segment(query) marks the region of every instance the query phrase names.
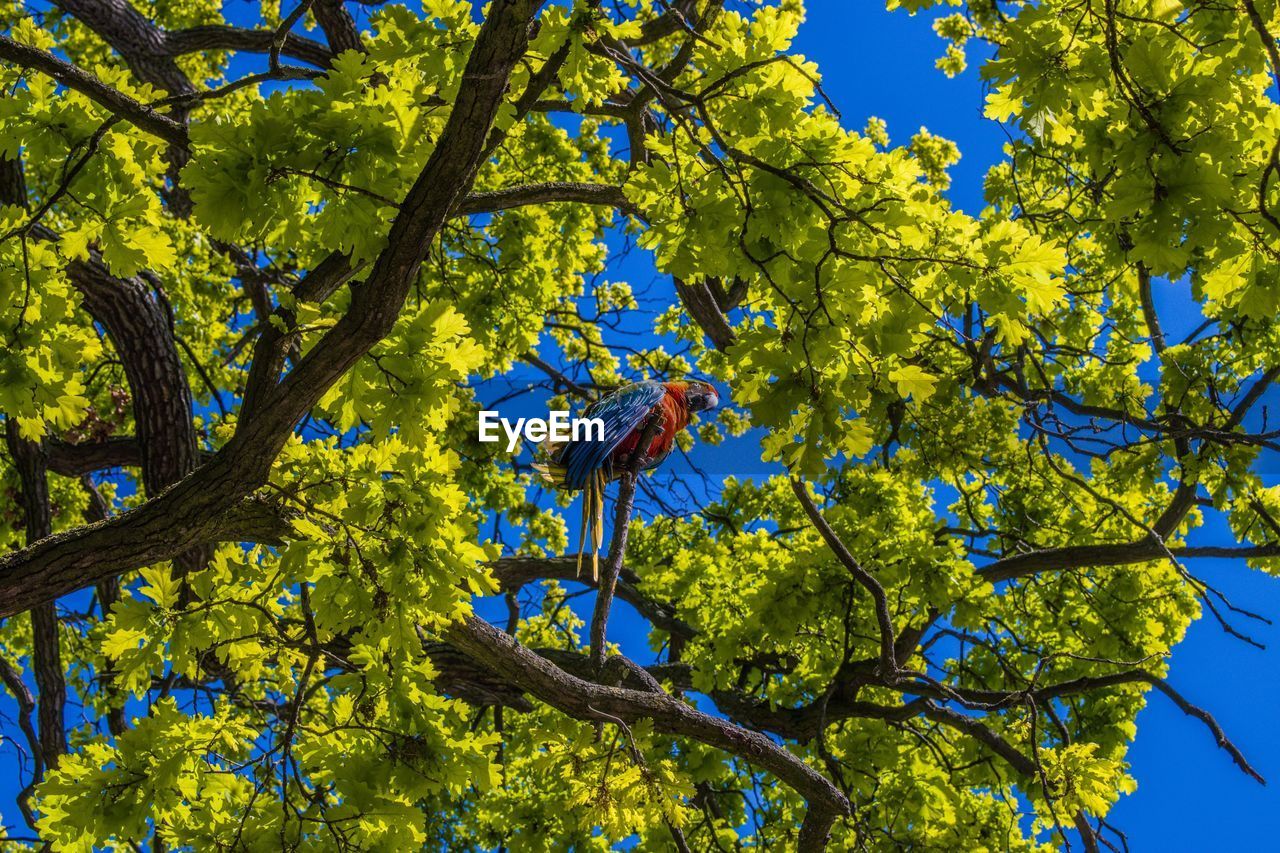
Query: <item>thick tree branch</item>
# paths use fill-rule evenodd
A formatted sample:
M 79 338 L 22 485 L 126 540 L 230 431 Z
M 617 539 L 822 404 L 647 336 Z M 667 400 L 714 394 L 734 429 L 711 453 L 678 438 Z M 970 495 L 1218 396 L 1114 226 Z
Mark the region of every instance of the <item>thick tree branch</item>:
M 701 280 L 689 282 L 677 277 L 674 282 L 677 293 L 686 311 L 712 342 L 717 349 L 724 350 L 734 344 L 736 336 L 716 298 L 705 281 Z
M 1126 543 L 1106 543 L 1072 546 L 1034 551 L 1003 558 L 977 569 L 977 574 L 992 583 L 1033 576 L 1044 572 L 1093 567 L 1120 566 L 1165 559 L 1171 554 L 1177 558 L 1229 558 L 1250 559 L 1280 556 L 1280 544 L 1251 546 L 1237 546 L 1163 547 L 1159 542 L 1148 540 Z
M 74 16 L 97 34 L 122 56 L 133 72 L 141 79 L 175 95 L 193 92 L 194 87 L 165 48 L 166 34 L 139 12 L 126 0 L 57 0 L 56 4 Z
M 848 800 L 830 781 L 765 736 L 701 712 L 667 694 L 604 686 L 570 675 L 504 633 L 473 616 L 445 629 L 444 639 L 505 678 L 550 705 L 581 720 L 607 720 L 604 714 L 630 723 L 650 718 L 656 731 L 691 737 L 740 757 L 773 774 L 805 798 L 810 808 L 801 833 L 801 849 L 822 850 L 835 818 L 851 813 Z
M 580 575 L 577 570 L 578 560 L 576 555 L 546 558 L 520 557 L 504 557 L 489 565 L 504 591 L 513 592 L 528 584 L 543 579 L 575 581 L 589 585 L 595 584 L 591 578 Z M 639 588 L 639 578 L 623 566 L 615 583 L 615 592 L 618 598 L 631 605 L 654 626 L 673 635 L 688 640 L 696 634 L 694 628 L 677 616 L 673 605 L 648 598 Z
M 578 203 L 614 207 L 627 216 L 636 214 L 636 209 L 627 198 L 620 187 L 596 184 L 573 182 L 549 182 L 511 187 L 500 190 L 470 194 L 458 204 L 455 212 L 459 215 L 470 215 L 495 212 L 523 206 L 553 203 Z
M 185 369 L 180 357 L 167 305 L 154 287 L 140 278 L 121 279 L 111 274 L 95 251 L 86 261 L 74 261 L 67 267 L 72 281 L 83 297 L 85 307 L 105 329 L 123 363 L 131 393 L 146 494 L 153 496 L 195 470 L 198 458 L 196 434 L 192 420 L 192 397 Z
M 55 767 L 67 748 L 64 719 L 67 690 L 61 655 L 58 618 L 55 599 L 39 602 L 31 609 L 30 616 L 32 642 L 30 660 L 38 692 L 35 707 L 38 723 L 38 752 L 35 774 L 30 785 L 19 797 L 20 808 L 28 814 L 30 791 L 41 781 L 43 769 Z M 19 480 L 24 517 L 25 541 L 28 545 L 48 536 L 52 529 L 52 509 L 48 486 L 48 460 L 43 440 L 31 440 L 21 437 L 16 419 L 5 417 L 6 444 Z M 25 180 L 20 160 L 3 158 L 4 179 L 0 186 L 0 203 L 26 208 Z M 31 699 L 11 685 L 29 728 Z
M 49 600 L 35 605 L 30 612 L 32 635 L 31 663 L 37 688 L 37 713 L 40 752 L 44 768 L 54 768 L 67 749 L 64 716 L 67 693 L 59 640 L 59 625 L 55 601 Z M 33 543 L 46 537 L 51 533 L 52 519 L 47 480 L 47 465 L 42 442 L 21 438 L 15 419 L 7 418 L 6 423 L 6 442 L 21 484 L 25 523 L 26 542 Z
M 1089 824 L 1087 816 L 1083 811 L 1077 811 L 1073 817 L 1073 821 L 1076 829 L 1080 836 L 1084 845 L 1085 853 L 1100 853 L 1100 849 L 1098 843 L 1097 835 L 1093 827 Z
M 365 51 L 360 35 L 353 18 L 345 8 L 341 0 L 313 0 L 312 11 L 321 28 L 324 32 L 331 51 L 335 55 L 347 50 Z
M 57 474 L 72 477 L 112 468 L 141 466 L 142 454 L 138 441 L 133 437 L 111 437 L 103 440 L 78 443 L 71 443 L 55 438 L 46 439 L 46 448 L 49 470 Z
M 290 531 L 278 512 L 270 512 L 262 502 L 241 498 L 229 506 L 224 495 L 241 489 L 240 480 L 215 458 L 209 463 L 204 477 L 192 476 L 135 509 L 99 522 L 52 535 L 0 558 L 0 617 L 11 616 L 102 579 L 167 560 L 176 560 L 182 553 L 228 541 L 279 543 Z
M 135 510 L 94 525 L 78 528 L 0 558 L 0 615 L 7 615 L 116 573 L 172 558 L 184 542 L 222 542 L 224 514 L 266 481 L 272 463 L 295 426 L 329 387 L 391 330 L 433 238 L 475 179 L 486 136 L 501 102 L 512 67 L 526 49 L 530 23 L 542 0 L 499 0 L 493 4 L 474 45 L 463 76 L 465 83 L 429 161 L 410 191 L 392 225 L 386 249 L 379 255 L 365 282 L 353 292 L 350 308 L 280 383 L 265 390 L 251 417 L 243 416 L 232 439 L 199 470 Z M 273 359 L 274 348 L 259 341 L 255 354 Z M 312 289 L 305 278 L 296 289 L 305 292 Z
M 73 15 L 121 55 L 133 73 L 141 80 L 169 93 L 174 99 L 171 118 L 184 127 L 197 89 L 178 65 L 174 57 L 166 54 L 164 46 L 166 34 L 125 0 L 57 0 L 57 5 Z M 172 189 L 163 193 L 169 207 L 179 217 L 187 217 L 193 208 L 190 196 L 180 184 L 180 171 L 190 158 L 187 144 L 174 141 L 167 150 L 168 176 Z
M 164 44 L 169 56 L 179 56 L 195 52 L 214 51 L 238 51 L 252 53 L 271 53 L 276 33 L 267 29 L 251 29 L 222 25 L 205 25 L 167 32 L 164 37 Z M 328 68 L 334 55 L 326 46 L 314 40 L 289 32 L 281 42 L 280 53 L 320 68 Z
M 0 58 L 45 74 L 70 89 L 82 93 L 114 114 L 143 130 L 184 149 L 188 144 L 187 129 L 185 125 L 103 83 L 91 74 L 40 49 L 22 44 L 0 34 Z
M 527 46 L 529 22 L 542 0 L 508 0 L 494 4 L 480 32 L 463 75 L 466 81 L 430 159 L 402 204 L 389 232 L 387 248 L 378 256 L 364 284 L 353 291 L 351 308 L 270 393 L 250 418 L 243 420 L 229 448 L 256 480 L 264 479 L 270 464 L 297 421 L 301 419 L 327 389 L 392 328 L 432 240 L 469 187 L 478 168 L 486 134 L 499 107 L 510 71 Z

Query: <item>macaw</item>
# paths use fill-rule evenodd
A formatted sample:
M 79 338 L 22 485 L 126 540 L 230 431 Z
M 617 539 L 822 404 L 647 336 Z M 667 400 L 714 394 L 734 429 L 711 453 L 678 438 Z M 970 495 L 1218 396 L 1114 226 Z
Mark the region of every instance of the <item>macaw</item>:
M 578 559 L 578 574 L 582 569 L 582 550 L 590 530 L 593 547 L 593 578 L 598 581 L 598 553 L 603 540 L 604 489 L 609 482 L 621 476 L 648 426 L 650 414 L 661 419 L 641 462 L 641 470 L 652 469 L 662 462 L 672 450 L 676 437 L 690 422 L 692 414 L 715 408 L 720 402 L 715 388 L 707 382 L 694 380 L 667 382 L 650 380 L 630 384 L 610 393 L 587 408 L 583 417 L 601 419 L 604 424 L 603 441 L 597 437 L 548 445 L 548 461 L 533 466 L 555 487 L 571 491 L 583 491 L 584 497 Z

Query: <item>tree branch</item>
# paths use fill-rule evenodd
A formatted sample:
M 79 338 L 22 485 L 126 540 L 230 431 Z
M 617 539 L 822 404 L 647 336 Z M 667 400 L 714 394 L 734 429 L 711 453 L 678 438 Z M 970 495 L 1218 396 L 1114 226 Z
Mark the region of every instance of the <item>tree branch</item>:
M 526 50 L 530 23 L 542 0 L 500 0 L 493 4 L 470 53 L 459 96 L 432 154 L 394 219 L 387 242 L 363 285 L 353 291 L 350 308 L 280 383 L 264 391 L 251 416 L 242 415 L 232 439 L 196 472 L 138 508 L 98 524 L 76 528 L 0 558 L 0 616 L 12 614 L 115 573 L 172 558 L 184 544 L 222 541 L 225 514 L 266 481 L 272 464 L 296 424 L 313 407 L 326 390 L 391 330 L 432 240 L 475 178 L 487 133 L 501 103 L 511 69 Z M 255 350 L 255 356 L 274 357 L 263 337 Z M 295 289 L 301 293 L 316 289 L 305 278 Z M 340 259 L 329 267 L 350 267 Z M 326 283 L 336 277 L 326 268 Z
M 187 129 L 185 125 L 103 83 L 91 74 L 45 51 L 19 43 L 0 34 L 0 58 L 45 74 L 70 89 L 82 93 L 117 116 L 145 131 L 175 145 L 186 148 L 188 144 Z
M 1280 556 L 1280 544 L 1241 546 L 1164 547 L 1158 542 L 1147 540 L 1126 543 L 1104 543 L 1072 546 L 1034 551 L 1003 558 L 975 570 L 977 574 L 992 584 L 1046 572 L 1078 568 L 1120 566 L 1164 559 L 1171 554 L 1178 558 L 1263 558 Z
M 275 34 L 271 29 L 251 29 L 222 25 L 205 25 L 166 32 L 163 43 L 169 55 L 178 56 L 196 52 L 213 51 L 237 51 L 266 54 L 272 50 Z M 329 68 L 334 55 L 326 46 L 312 39 L 289 32 L 281 42 L 280 53 L 320 68 Z
M 871 594 L 880 636 L 880 675 L 890 684 L 895 683 L 898 676 L 898 666 L 895 651 L 895 632 L 885 590 L 878 580 L 860 565 L 827 522 L 810 497 L 803 481 L 793 476 L 790 480 L 792 489 L 806 514 L 830 549 L 859 584 Z
M 56 767 L 61 755 L 67 752 L 64 716 L 67 695 L 59 641 L 59 623 L 54 599 L 36 604 L 30 612 L 32 635 L 31 664 L 37 687 L 37 711 L 40 752 L 44 768 Z M 19 435 L 17 422 L 11 418 L 6 418 L 6 442 L 21 484 L 27 544 L 48 537 L 51 531 L 52 519 L 47 480 L 47 466 L 42 442 L 24 439 Z
M 1227 736 L 1214 717 L 1206 711 L 1191 703 L 1163 679 L 1146 673 L 1141 673 L 1142 679 L 1153 686 L 1169 698 L 1184 713 L 1199 720 L 1205 724 L 1214 736 L 1218 746 L 1227 752 L 1240 769 L 1261 784 L 1266 785 L 1265 778 L 1252 767 L 1244 756 Z
M 666 694 L 604 686 L 572 676 L 507 635 L 475 617 L 471 616 L 445 629 L 444 639 L 518 686 L 552 706 L 581 720 L 603 720 L 603 713 L 630 723 L 649 718 L 657 732 L 687 736 L 741 757 L 775 775 L 805 798 L 809 808 L 801 833 L 802 850 L 822 850 L 835 818 L 852 813 L 848 800 L 830 781 L 765 736 L 703 713 Z
M 20 792 L 17 797 L 17 802 L 27 825 L 35 830 L 37 817 L 30 804 L 31 794 L 42 779 L 44 767 L 42 750 L 38 736 L 31 720 L 36 706 L 30 690 L 19 673 L 8 660 L 0 656 L 0 678 L 14 697 L 18 705 L 18 725 L 22 732 L 33 761 L 32 779 Z
M 655 406 L 646 419 L 634 451 L 621 469 L 610 548 L 599 584 L 590 629 L 590 655 L 593 667 L 598 671 L 603 668 L 606 652 L 606 631 L 617 579 L 623 564 L 633 506 L 638 473 L 649 449 L 662 424 L 664 410 Z M 582 512 L 589 512 L 584 499 Z
M 335 55 L 347 50 L 364 51 L 359 31 L 356 27 L 354 20 L 344 7 L 341 0 L 315 0 L 311 8 L 317 22 L 324 32 L 330 48 Z
M 46 448 L 49 470 L 60 475 L 74 477 L 111 468 L 140 466 L 142 462 L 142 453 L 137 439 L 128 435 L 81 443 L 71 443 L 55 438 L 46 439 Z
M 619 187 L 577 182 L 549 182 L 511 187 L 500 190 L 470 194 L 457 205 L 455 213 L 459 215 L 470 215 L 495 212 L 523 206 L 552 203 L 577 203 L 614 207 L 626 215 L 635 215 L 637 211 Z
M 166 34 L 125 0 L 57 0 L 56 4 L 74 16 L 120 54 L 138 78 L 175 95 L 193 92 L 195 88 L 165 48 Z
M 736 336 L 726 317 L 706 281 L 701 280 L 690 283 L 677 277 L 673 279 L 677 293 L 687 313 L 711 340 L 717 349 L 724 350 L 734 344 Z

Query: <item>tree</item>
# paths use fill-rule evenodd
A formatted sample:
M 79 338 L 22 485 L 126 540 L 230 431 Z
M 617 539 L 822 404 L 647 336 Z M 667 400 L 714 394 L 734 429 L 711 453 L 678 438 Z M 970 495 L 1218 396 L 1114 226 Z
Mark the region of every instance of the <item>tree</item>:
M 647 848 L 1030 849 L 1108 844 L 1107 809 L 1133 785 L 1124 758 L 1145 702 L 1174 702 L 1247 774 L 1262 779 L 1204 708 L 1165 679 L 1169 652 L 1202 611 L 1246 641 L 1252 615 L 1196 576 L 1197 558 L 1234 557 L 1263 572 L 1280 567 L 1280 492 L 1258 474 L 1278 446 L 1264 406 L 1280 367 L 1280 114 L 1275 1 L 1061 0 L 974 3 L 935 20 L 949 74 L 980 44 L 989 116 L 1010 132 L 978 217 L 955 211 L 944 194 L 957 147 L 925 131 L 894 148 L 880 120 L 851 131 L 820 89 L 818 69 L 788 47 L 804 14 L 799 0 L 755 4 L 698 0 L 423 2 L 423 13 L 374 2 L 264 2 L 258 26 L 227 24 L 216 1 L 59 0 L 51 12 L 2 3 L 0 398 L 7 436 L 0 570 L 0 673 L 15 702 L 25 832 L 58 849 L 124 848 L 603 849 L 632 836 Z M 533 369 L 559 405 L 579 404 L 638 376 L 708 375 L 732 390 L 734 405 L 698 427 L 698 441 L 759 444 L 777 476 L 717 480 L 705 502 L 667 479 L 623 473 L 590 626 L 568 606 L 578 587 L 563 508 L 541 494 L 526 465 L 475 439 L 478 408 L 497 382 Z M 641 246 L 671 283 L 667 310 L 650 319 L 627 284 L 600 280 L 613 239 Z M 657 662 L 644 667 L 605 642 L 615 596 L 646 619 Z M 472 610 L 479 596 L 505 596 L 511 618 L 496 628 Z M 1161 309 L 1196 316 L 1191 335 L 1165 335 Z M 1209 520 L 1235 541 L 1206 541 Z

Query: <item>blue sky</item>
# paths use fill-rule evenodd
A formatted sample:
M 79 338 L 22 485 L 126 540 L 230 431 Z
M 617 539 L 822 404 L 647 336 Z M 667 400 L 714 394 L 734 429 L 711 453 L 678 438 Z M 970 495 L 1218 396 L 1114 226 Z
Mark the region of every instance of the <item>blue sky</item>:
M 1280 746 L 1273 734 L 1280 706 L 1279 629 L 1250 622 L 1249 634 L 1270 648 L 1263 652 L 1229 636 L 1210 618 L 1195 622 L 1173 655 L 1169 680 L 1187 699 L 1211 712 L 1262 775 L 1278 780 L 1266 789 L 1241 773 L 1203 725 L 1157 694 L 1138 718 L 1138 734 L 1128 756 L 1139 789 L 1115 805 L 1107 821 L 1127 834 L 1131 850 L 1173 852 L 1230 849 L 1268 849 L 1274 846 L 1272 826 L 1263 816 L 1280 807 Z M 978 71 L 980 55 L 971 54 L 969 71 L 951 80 L 933 65 L 946 44 L 930 29 L 931 14 L 887 13 L 879 0 L 808 0 L 808 17 L 793 48 L 818 64 L 825 88 L 849 128 L 861 128 L 872 115 L 885 120 L 894 144 L 905 144 L 922 126 L 959 144 L 963 159 L 951 170 L 953 183 L 948 195 L 957 207 L 975 215 L 983 208 L 982 183 L 987 168 L 1001 159 L 1006 130 L 983 117 L 984 89 Z M 1193 570 L 1237 603 L 1277 618 L 1280 581 L 1247 569 L 1241 562 L 1197 561 Z M 726 473 L 762 475 L 774 471 L 741 445 L 731 442 L 715 450 L 700 446 L 693 451 L 700 469 L 716 476 Z M 1199 323 L 1186 285 L 1162 283 L 1155 297 L 1168 335 L 1176 339 Z M 609 271 L 610 279 L 629 281 L 662 308 L 673 295 L 642 252 L 634 252 Z M 648 658 L 645 623 L 625 605 L 617 605 L 610 624 L 610 638 L 638 660 Z M 1195 536 L 1200 544 L 1226 544 L 1231 541 L 1225 527 L 1208 525 Z M 512 404 L 514 416 L 538 414 L 539 397 Z M 589 619 L 592 596 L 579 598 L 574 609 Z M 490 617 L 505 620 L 505 606 L 495 602 Z M 569 517 L 570 530 L 576 530 L 576 516 Z
M 1241 774 L 1205 728 L 1157 695 L 1138 718 L 1138 734 L 1129 757 L 1139 790 L 1116 805 L 1108 819 L 1127 834 L 1132 851 L 1180 851 L 1276 849 L 1272 817 L 1280 808 L 1280 742 L 1275 735 L 1280 710 L 1280 630 L 1264 625 L 1250 632 L 1270 648 L 1262 652 L 1226 635 L 1211 618 L 1196 622 L 1174 652 L 1169 680 L 1190 700 L 1209 710 L 1272 786 L 1267 789 Z M 871 114 L 885 119 L 895 142 L 905 142 L 921 125 L 958 143 L 963 156 L 953 171 L 952 200 L 961 208 L 976 215 L 982 205 L 982 175 L 1000 157 L 1005 135 L 996 124 L 982 118 L 983 89 L 973 61 L 967 73 L 950 81 L 932 66 L 943 47 L 925 17 L 884 12 L 883 3 L 866 0 L 812 0 L 795 49 L 819 63 L 826 89 L 850 126 L 860 127 Z M 1197 561 L 1196 571 L 1239 603 L 1279 618 L 1280 581 L 1248 570 L 1241 562 Z M 1179 306 L 1187 294 L 1175 285 L 1167 285 L 1159 306 L 1166 323 L 1180 324 Z M 1207 543 L 1228 541 L 1225 529 L 1208 529 L 1199 539 Z

